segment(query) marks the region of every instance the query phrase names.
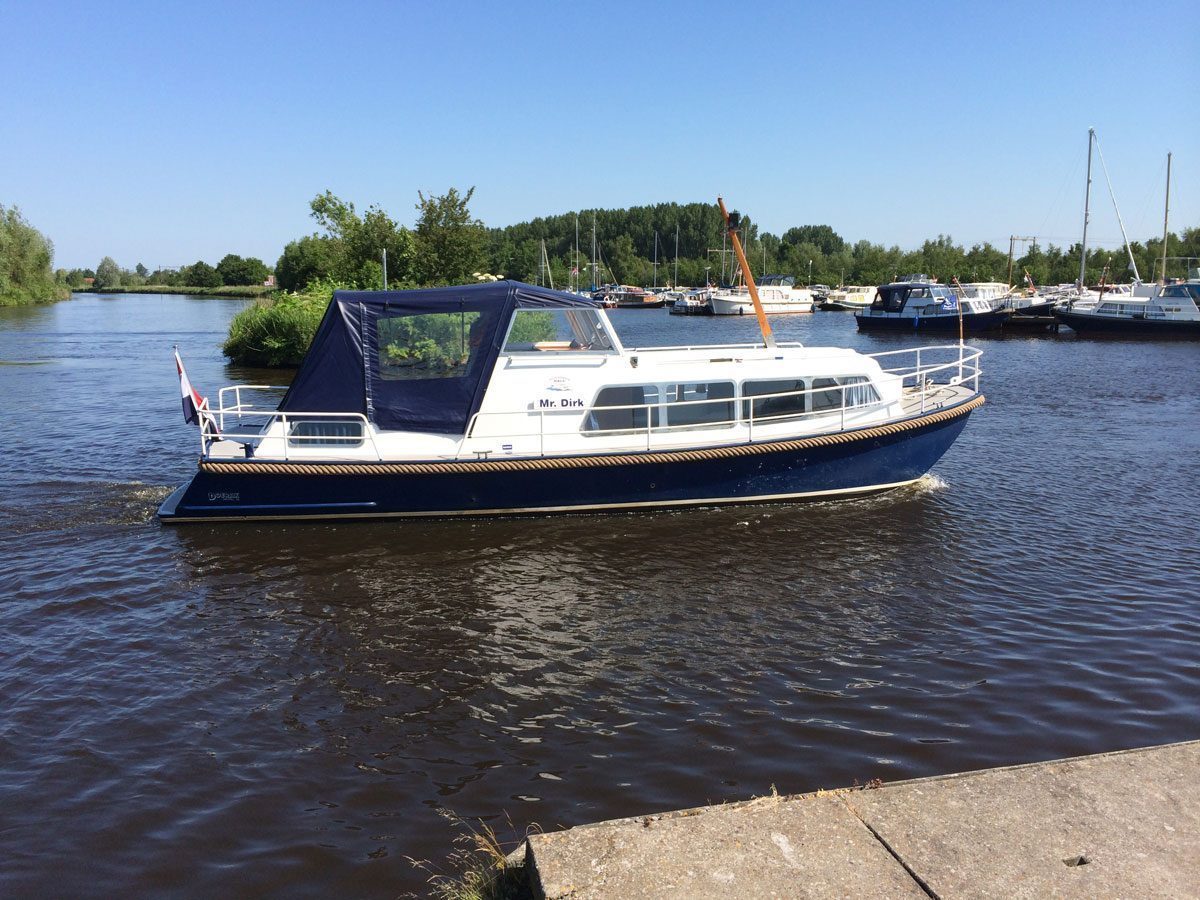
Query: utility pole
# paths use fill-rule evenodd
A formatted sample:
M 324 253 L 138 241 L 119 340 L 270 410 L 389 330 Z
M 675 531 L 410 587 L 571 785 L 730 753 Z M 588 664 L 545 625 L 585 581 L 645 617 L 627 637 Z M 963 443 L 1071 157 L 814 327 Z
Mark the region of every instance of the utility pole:
M 383 290 L 386 291 L 388 287 L 387 266 L 387 253 L 386 248 L 383 248 L 382 253 L 382 270 Z

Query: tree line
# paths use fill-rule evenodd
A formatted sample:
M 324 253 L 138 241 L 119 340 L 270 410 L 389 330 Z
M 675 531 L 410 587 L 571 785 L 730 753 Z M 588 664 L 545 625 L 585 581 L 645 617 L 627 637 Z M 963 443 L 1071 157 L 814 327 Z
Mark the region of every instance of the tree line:
M 260 259 L 229 253 L 214 266 L 202 260 L 178 269 L 123 268 L 108 255 L 93 269 L 52 269 L 53 245 L 13 208 L 0 207 L 0 304 L 54 299 L 89 285 L 101 290 L 152 285 L 214 289 L 223 286 L 261 285 L 273 273 L 281 290 L 327 296 L 334 287 L 378 288 L 385 283 L 392 288 L 471 282 L 486 274 L 525 281 L 582 286 L 610 281 L 646 285 L 723 283 L 733 280 L 737 268 L 724 237 L 724 222 L 716 205 L 704 203 L 664 203 L 617 209 L 588 209 L 540 218 L 499 228 L 488 228 L 469 211 L 474 188 L 461 192 L 451 186 L 444 195 L 417 193 L 415 227 L 407 228 L 376 204 L 359 213 L 354 204 L 326 191 L 315 196 L 309 206 L 318 230 L 287 243 L 273 269 Z M 922 272 L 944 281 L 1008 281 L 1008 251 L 985 242 L 964 247 L 943 234 L 910 251 L 862 240 L 851 243 L 827 225 L 796 225 L 777 235 L 760 229 L 749 216 L 742 215 L 742 240 L 754 274 L 775 273 L 792 275 L 801 283 L 878 285 L 907 273 Z M 1080 244 L 1061 247 L 1027 244 L 1012 265 L 1013 281 L 1022 281 L 1026 272 L 1036 285 L 1073 282 L 1079 275 Z M 1087 255 L 1086 283 L 1130 281 L 1125 249 L 1092 248 Z M 1200 228 L 1190 227 L 1170 236 L 1167 276 L 1186 275 L 1186 257 L 1200 257 Z M 1160 277 L 1161 236 L 1130 245 L 1143 281 Z
M 261 260 L 252 256 L 246 258 L 230 253 L 214 266 L 200 260 L 193 264 L 177 268 L 160 268 L 152 271 L 140 262 L 132 269 L 124 269 L 111 257 L 105 256 L 95 269 L 77 268 L 68 270 L 58 269 L 55 278 L 75 290 L 91 287 L 100 290 L 108 290 L 149 285 L 176 287 L 218 288 L 224 286 L 247 286 L 264 284 L 273 271 Z
M 63 298 L 69 294 L 52 274 L 53 244 L 26 220 L 17 208 L 0 205 L 0 307 L 50 301 Z
M 566 285 L 578 268 L 585 286 L 592 281 L 593 228 L 597 250 L 597 280 L 661 286 L 674 280 L 676 237 L 678 232 L 678 282 L 684 285 L 729 282 L 738 271 L 723 237 L 723 220 L 716 205 L 670 203 L 613 210 L 588 210 L 541 218 L 489 231 L 489 262 L 492 271 L 523 280 L 547 279 L 545 267 L 540 264 L 543 240 L 555 285 Z M 753 274 L 787 274 L 804 283 L 879 285 L 906 273 L 924 273 L 943 281 L 1008 281 L 1009 272 L 1008 250 L 986 242 L 964 247 L 943 234 L 910 251 L 862 240 L 851 243 L 827 225 L 796 225 L 777 235 L 761 230 L 743 214 L 741 236 Z M 1064 248 L 1036 242 L 1024 245 L 1012 263 L 1013 282 L 1022 282 L 1026 271 L 1036 285 L 1070 283 L 1078 279 L 1081 248 L 1079 242 Z M 1125 249 L 1093 248 L 1088 250 L 1085 283 L 1131 281 Z M 1162 237 L 1131 243 L 1131 251 L 1144 282 L 1161 276 Z M 1200 228 L 1191 227 L 1169 236 L 1169 257 L 1200 257 Z M 1167 276 L 1186 276 L 1185 259 L 1168 261 Z

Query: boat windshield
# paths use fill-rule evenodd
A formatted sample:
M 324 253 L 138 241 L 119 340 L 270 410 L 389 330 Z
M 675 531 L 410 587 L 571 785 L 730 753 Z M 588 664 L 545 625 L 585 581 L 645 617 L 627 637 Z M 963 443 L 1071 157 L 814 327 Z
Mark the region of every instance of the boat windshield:
M 521 352 L 570 351 L 613 352 L 614 344 L 597 309 L 518 309 L 514 314 L 504 346 L 505 353 Z
M 1200 307 L 1200 284 L 1195 284 L 1187 283 L 1168 286 L 1163 289 L 1160 296 L 1165 299 L 1181 299 L 1191 297 Z

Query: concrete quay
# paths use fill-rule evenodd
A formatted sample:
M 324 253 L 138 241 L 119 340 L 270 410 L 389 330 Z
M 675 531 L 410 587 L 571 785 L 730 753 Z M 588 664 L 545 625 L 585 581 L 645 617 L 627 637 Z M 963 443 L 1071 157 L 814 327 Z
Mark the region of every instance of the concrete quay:
M 1200 897 L 1200 740 L 1156 747 L 893 783 L 876 788 L 823 791 L 597 823 L 529 837 L 524 861 L 534 896 L 552 898 L 894 897 L 899 898 Z

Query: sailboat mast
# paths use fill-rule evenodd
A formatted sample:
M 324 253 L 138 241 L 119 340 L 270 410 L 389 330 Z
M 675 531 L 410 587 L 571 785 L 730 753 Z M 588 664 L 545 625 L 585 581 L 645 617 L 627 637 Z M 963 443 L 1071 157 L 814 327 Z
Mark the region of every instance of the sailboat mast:
M 1169 151 L 1167 159 L 1166 199 L 1165 199 L 1163 240 L 1162 253 L 1162 283 L 1166 285 L 1167 249 L 1169 235 L 1168 228 L 1170 189 L 1171 167 L 1172 155 Z
M 674 288 L 678 289 L 679 285 L 678 278 L 679 246 L 679 226 L 677 222 L 675 238 L 675 258 L 673 284 Z
M 654 233 L 654 260 L 653 269 L 654 273 L 653 278 L 654 282 L 653 287 L 657 289 L 657 276 L 658 254 L 658 233 L 656 229 Z
M 594 211 L 593 216 L 592 252 L 592 288 L 594 289 L 598 286 L 597 281 L 597 242 L 596 219 L 596 214 Z
M 580 274 L 580 269 L 578 260 L 579 232 L 579 218 L 577 213 L 575 216 L 575 239 L 572 258 L 575 282 L 571 286 L 572 290 L 578 291 L 580 287 L 579 281 L 581 281 Z
M 1092 181 L 1091 175 L 1092 147 L 1095 129 L 1089 128 L 1088 137 L 1087 176 L 1085 194 L 1085 205 L 1081 246 L 1081 253 L 1080 272 L 1078 282 L 1078 287 L 1081 291 L 1085 285 L 1085 276 L 1087 245 L 1087 231 L 1090 213 L 1090 189 Z

